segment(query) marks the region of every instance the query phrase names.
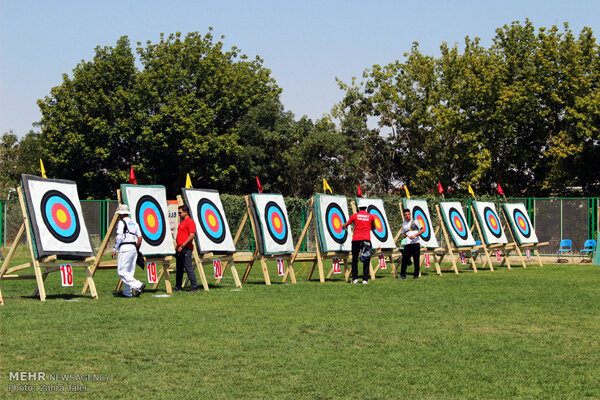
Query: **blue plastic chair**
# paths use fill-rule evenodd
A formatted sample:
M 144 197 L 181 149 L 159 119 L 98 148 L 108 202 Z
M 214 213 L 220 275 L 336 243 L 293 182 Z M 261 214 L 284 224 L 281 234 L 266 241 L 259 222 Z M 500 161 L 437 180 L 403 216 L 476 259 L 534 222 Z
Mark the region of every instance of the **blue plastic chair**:
M 580 250 L 580 262 L 591 262 L 593 259 L 594 253 L 596 249 L 597 242 L 593 239 L 587 239 L 584 244 L 584 248 Z
M 560 241 L 559 248 L 557 252 L 557 263 L 561 263 L 563 259 L 566 263 L 570 261 L 566 258 L 566 253 L 570 253 L 571 261 L 572 262 L 573 261 L 572 242 L 570 239 L 564 239 Z M 562 254 L 565 258 L 559 258 Z

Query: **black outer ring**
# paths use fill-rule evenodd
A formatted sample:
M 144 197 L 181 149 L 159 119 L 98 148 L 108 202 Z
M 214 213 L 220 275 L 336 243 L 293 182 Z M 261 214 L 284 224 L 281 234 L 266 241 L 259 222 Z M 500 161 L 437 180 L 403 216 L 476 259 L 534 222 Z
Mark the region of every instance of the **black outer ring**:
M 427 225 L 427 235 L 423 234 L 420 236 L 422 240 L 426 242 L 430 240 L 431 236 L 431 226 L 430 222 L 427 217 L 427 215 L 424 211 L 420 206 L 414 206 L 411 214 L 412 214 L 413 218 L 416 220 L 414 217 L 416 211 L 420 211 L 422 214 Z
M 153 246 L 157 246 L 161 244 L 164 240 L 167 229 L 165 223 L 165 218 L 161 208 L 155 198 L 149 195 L 144 195 L 138 199 L 136 206 L 135 216 L 137 221 L 140 226 L 140 230 L 143 238 L 149 245 Z M 145 202 L 150 202 L 154 204 L 159 212 L 161 220 L 163 225 L 163 229 L 161 233 L 159 238 L 154 240 L 149 239 L 142 228 L 141 228 L 143 220 L 139 214 L 141 207 Z
M 499 239 L 501 238 L 502 231 L 500 228 L 498 233 L 495 233 L 488 224 L 488 221 L 486 215 L 488 209 L 500 224 L 500 221 L 497 214 L 489 207 L 485 207 L 483 210 L 483 216 L 489 232 L 495 237 Z
M 387 225 L 384 219 L 382 217 L 381 221 L 384 226 L 385 230 L 384 229 L 385 235 L 381 236 L 377 233 L 375 229 L 371 229 L 372 233 L 377 237 L 378 240 L 385 243 L 388 238 L 388 234 L 389 230 Z M 379 215 L 383 216 L 383 213 L 374 205 L 369 205 L 367 209 L 367 212 L 371 213 L 371 210 L 376 210 L 379 214 Z
M 208 199 L 204 198 L 198 202 L 197 207 L 197 217 L 201 227 L 202 231 L 204 232 L 208 239 L 215 243 L 219 244 L 223 242 L 225 238 L 226 234 L 223 217 L 220 211 L 213 201 Z M 211 206 L 216 210 L 218 218 L 222 228 L 222 232 L 220 236 L 216 237 L 214 236 L 213 232 L 208 229 L 203 222 L 204 221 L 201 214 L 201 209 L 204 204 L 207 204 Z
M 56 190 L 49 190 L 42 197 L 40 205 L 41 209 L 42 219 L 49 232 L 57 239 L 62 242 L 67 243 L 72 243 L 76 241 L 80 233 L 80 226 L 79 217 L 76 209 L 73 204 L 63 193 Z M 50 198 L 55 196 L 59 197 L 69 204 L 74 214 L 74 218 L 75 230 L 73 234 L 67 237 L 61 235 L 57 232 L 54 229 L 51 225 L 45 212 L 46 204 Z
M 270 201 L 266 203 L 264 210 L 264 219 L 267 230 L 270 236 L 277 244 L 284 245 L 287 241 L 289 233 L 289 227 L 286 220 L 285 215 L 280 207 L 275 201 Z M 277 209 L 282 217 L 283 221 L 285 225 L 285 236 L 281 239 L 275 237 L 269 220 L 268 219 L 268 211 L 271 206 Z
M 327 219 L 326 224 L 327 230 L 332 240 L 339 244 L 343 244 L 347 241 L 348 234 L 347 230 L 344 230 L 343 238 L 339 239 L 337 238 L 332 231 L 331 225 L 329 220 Z M 338 204 L 334 203 L 330 203 L 326 208 L 325 217 L 328 218 L 329 212 L 335 208 L 339 213 L 342 217 L 342 223 L 344 223 L 347 221 L 344 221 L 345 217 L 342 210 Z
M 465 240 L 468 238 L 468 227 L 465 220 L 463 219 L 461 215 L 455 207 L 451 207 L 448 211 L 448 216 L 450 220 L 450 224 L 459 237 Z M 459 233 L 454 226 L 450 217 L 453 211 L 455 211 L 459 216 L 464 227 L 464 235 Z
M 530 223 L 525 219 L 528 223 L 529 229 L 529 233 L 527 234 L 523 233 L 523 232 L 519 227 L 516 216 L 517 212 L 520 214 L 524 215 L 521 210 L 517 209 L 514 209 L 513 212 L 513 220 L 517 229 L 522 236 L 526 238 L 530 238 L 532 232 L 532 228 Z

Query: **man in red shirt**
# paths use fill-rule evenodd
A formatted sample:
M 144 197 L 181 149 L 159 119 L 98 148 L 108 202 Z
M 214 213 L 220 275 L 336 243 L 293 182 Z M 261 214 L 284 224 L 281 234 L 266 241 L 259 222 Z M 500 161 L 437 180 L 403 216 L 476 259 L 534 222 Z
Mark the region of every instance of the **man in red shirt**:
M 370 238 L 374 220 L 374 216 L 367 212 L 367 206 L 364 202 L 359 201 L 358 206 L 359 212 L 352 215 L 346 223 L 341 228 L 346 229 L 350 224 L 354 223 L 354 228 L 352 242 L 352 283 L 358 283 L 358 260 L 362 248 L 365 247 L 371 248 Z M 370 257 L 363 259 L 363 284 L 368 284 L 369 276 Z
M 192 263 L 193 242 L 196 231 L 196 227 L 194 221 L 189 216 L 189 208 L 186 204 L 178 207 L 178 211 L 181 221 L 178 227 L 176 241 L 177 245 L 176 254 L 176 284 L 173 290 L 177 291 L 182 289 L 183 272 L 185 268 L 191 287 L 188 293 L 198 292 L 197 282 L 195 272 Z

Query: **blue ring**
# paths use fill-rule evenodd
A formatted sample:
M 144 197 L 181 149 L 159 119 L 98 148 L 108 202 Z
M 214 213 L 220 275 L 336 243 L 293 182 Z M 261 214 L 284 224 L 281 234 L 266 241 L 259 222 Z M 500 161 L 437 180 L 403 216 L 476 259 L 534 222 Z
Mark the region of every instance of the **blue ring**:
M 46 202 L 44 213 L 45 212 L 48 217 L 49 215 L 48 222 L 49 224 L 56 233 L 64 237 L 68 237 L 72 236 L 75 232 L 77 224 L 76 217 L 74 211 L 70 205 L 62 198 L 58 196 L 51 196 Z M 71 220 L 71 226 L 67 229 L 63 229 L 58 226 L 54 220 L 51 212 L 53 205 L 57 203 L 65 207 L 69 213 Z

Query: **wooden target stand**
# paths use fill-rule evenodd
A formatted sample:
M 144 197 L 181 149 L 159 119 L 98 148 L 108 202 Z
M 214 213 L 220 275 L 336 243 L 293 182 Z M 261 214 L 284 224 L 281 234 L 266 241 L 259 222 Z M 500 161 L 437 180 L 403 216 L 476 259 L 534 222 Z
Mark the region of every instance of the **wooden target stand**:
M 318 239 L 318 234 L 315 223 L 315 231 L 310 233 L 314 235 L 316 251 L 310 252 L 300 253 L 299 250 L 303 241 L 308 233 L 309 227 L 314 217 L 314 196 L 309 200 L 309 206 L 311 210 L 298 240 L 290 260 L 290 266 L 293 267 L 294 262 L 311 262 L 312 264 L 307 276 L 307 280 L 311 279 L 316 266 L 318 268 L 319 280 L 322 284 L 334 274 L 334 270 L 333 265 L 331 270 L 325 278 L 323 259 L 329 259 L 338 258 L 340 262 L 340 268 L 343 262 L 344 268 L 345 281 L 347 282 L 349 278 L 350 270 L 348 266 L 348 260 L 351 255 L 347 252 L 323 252 Z M 291 275 L 294 271 L 291 267 L 285 274 L 283 278 L 284 283 L 290 273 L 293 282 L 296 279 L 295 274 Z
M 398 252 L 394 253 L 395 249 L 390 250 L 382 250 L 378 253 L 383 255 L 385 260 L 391 264 L 392 269 L 392 273 L 396 278 L 397 274 L 396 266 L 394 261 L 394 257 L 398 255 Z M 374 270 L 371 262 L 372 262 L 373 257 L 370 258 L 369 265 L 369 271 L 371 279 L 374 280 L 376 279 L 376 274 L 380 269 L 379 262 Z M 356 201 L 351 201 L 351 206 L 353 213 L 357 213 Z M 351 271 L 346 269 L 345 273 L 346 277 L 346 281 L 348 281 L 349 275 Z M 396 241 L 394 236 L 394 242 Z M 389 225 L 388 228 L 389 231 Z
M 295 273 L 290 262 L 292 255 L 287 253 L 264 255 L 259 253 L 258 242 L 254 252 L 238 252 L 234 253 L 232 259 L 227 261 L 223 266 L 223 272 L 224 274 L 230 262 L 232 267 L 236 264 L 246 264 L 247 266 L 242 279 L 242 283 L 245 283 L 252 268 L 255 261 L 259 261 L 262 269 L 264 280 L 266 285 L 271 285 L 271 281 L 267 264 L 267 260 L 279 259 L 283 260 L 285 267 L 285 272 L 281 282 L 285 282 L 289 272 L 292 283 L 296 283 Z M 233 241 L 236 246 L 239 239 L 249 219 L 254 238 L 258 238 L 259 230 L 255 223 L 254 219 L 250 217 L 251 209 L 253 206 L 251 195 L 245 195 L 246 210 L 235 234 Z M 217 279 L 217 284 L 221 281 Z
M 475 246 L 455 247 L 452 243 L 444 222 L 439 205 L 440 204 L 436 204 L 436 209 L 440 223 L 441 228 L 444 236 L 444 242 L 445 246 L 439 248 L 442 250 L 433 252 L 437 275 L 441 275 L 441 264 L 446 255 L 450 256 L 452 264 L 452 270 L 457 274 L 459 273 L 456 261 L 460 257 L 459 252 L 465 252 L 465 258 L 469 258 L 472 269 L 476 274 L 477 270 L 477 267 L 471 252 L 480 250 L 481 246 Z
M 523 256 L 523 250 L 531 249 L 533 255 L 537 257 L 538 263 L 540 267 L 543 267 L 543 263 L 541 257 L 538 247 L 545 246 L 549 244 L 549 242 L 545 242 L 525 244 L 518 244 L 518 243 L 510 225 L 508 218 L 503 207 L 501 207 L 502 213 L 504 217 L 505 223 L 503 229 L 507 232 L 509 232 L 513 241 L 510 245 L 514 246 L 516 252 L 519 256 L 523 268 L 527 268 L 526 265 L 527 264 L 526 260 Z M 533 227 L 530 228 L 533 229 Z
M 98 251 L 94 262 L 91 268 L 92 277 L 93 277 L 98 269 L 117 269 L 117 260 L 115 259 L 105 261 L 101 261 L 106 250 L 111 237 L 116 228 L 119 218 L 118 214 L 115 212 L 107 230 L 105 237 Z M 155 263 L 157 267 L 162 266 L 162 268 L 159 274 L 160 277 L 165 276 L 165 284 L 166 292 L 170 294 L 173 292 L 169 278 L 169 266 L 173 256 L 163 256 L 161 257 L 151 257 L 153 258 L 144 257 L 146 264 L 151 263 Z M 122 281 L 120 278 L 114 291 L 117 292 L 122 288 Z M 118 204 L 122 203 L 121 191 L 118 188 L 117 193 Z M 82 290 L 82 293 L 86 293 L 88 289 L 87 281 Z M 157 276 L 157 284 L 154 284 L 153 289 L 156 289 L 160 281 Z
M 202 254 L 199 253 L 195 244 L 194 243 L 193 252 L 193 256 L 202 284 L 204 290 L 208 292 L 209 287 L 204 268 L 204 263 L 210 264 L 215 260 L 221 260 L 222 266 L 222 273 L 224 274 L 227 265 L 233 260 L 234 254 L 215 254 L 211 252 Z M 232 263 L 231 268 L 232 275 L 237 289 L 242 287 L 237 270 Z M 161 270 L 156 283 L 153 288 L 154 289 L 158 286 L 165 273 Z M 177 195 L 177 201 L 179 206 L 184 205 L 183 199 L 181 195 Z M 182 286 L 185 286 L 188 280 L 187 275 Z M 222 279 L 217 279 L 215 282 L 219 284 Z M 171 264 L 171 268 L 170 272 L 173 272 Z
M 22 189 L 19 185 L 17 189 L 20 207 L 22 212 L 23 220 L 15 237 L 12 245 L 0 269 L 0 280 L 16 280 L 35 279 L 37 284 L 37 288 L 33 291 L 32 296 L 38 295 L 41 301 L 46 301 L 46 294 L 44 282 L 49 274 L 60 270 L 60 264 L 68 264 L 73 268 L 84 268 L 86 273 L 86 285 L 89 286 L 92 298 L 97 299 L 98 296 L 93 278 L 93 274 L 90 269 L 90 263 L 95 262 L 95 257 L 88 257 L 82 260 L 74 260 L 70 262 L 62 260 L 58 260 L 56 254 L 36 259 L 33 248 L 33 237 Z M 26 233 L 27 241 L 31 258 L 30 262 L 9 268 L 10 263 L 18 246 L 18 244 L 24 233 Z M 34 274 L 14 274 L 28 268 L 33 268 Z M 4 301 L 0 290 L 0 305 L 4 305 Z

